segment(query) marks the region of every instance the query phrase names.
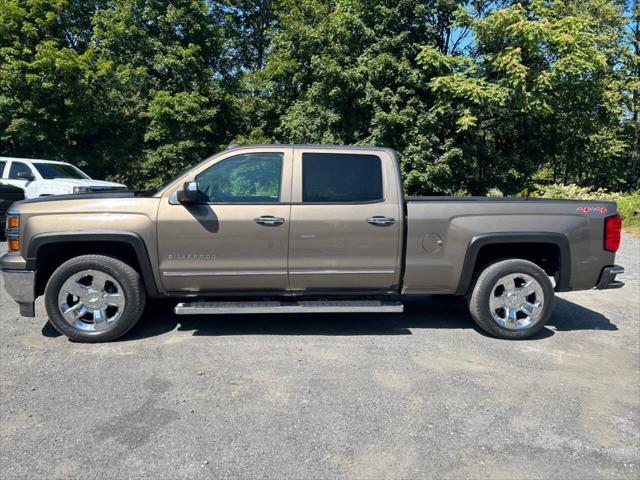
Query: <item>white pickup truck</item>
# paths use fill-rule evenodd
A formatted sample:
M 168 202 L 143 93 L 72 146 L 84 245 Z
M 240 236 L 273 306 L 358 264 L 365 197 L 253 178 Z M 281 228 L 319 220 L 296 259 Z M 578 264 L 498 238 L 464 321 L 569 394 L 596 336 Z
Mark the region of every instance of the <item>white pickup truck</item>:
M 24 189 L 26 198 L 33 198 L 54 195 L 122 190 L 126 189 L 125 185 L 111 182 L 92 179 L 78 168 L 68 163 L 53 161 L 6 157 L 0 157 L 0 176 L 2 183 L 12 185 Z

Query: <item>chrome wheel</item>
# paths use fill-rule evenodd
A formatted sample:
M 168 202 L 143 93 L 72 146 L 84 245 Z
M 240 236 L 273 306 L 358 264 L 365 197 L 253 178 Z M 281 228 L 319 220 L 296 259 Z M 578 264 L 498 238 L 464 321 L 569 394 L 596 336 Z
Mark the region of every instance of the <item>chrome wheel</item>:
M 521 273 L 517 273 L 501 277 L 493 286 L 489 303 L 491 313 L 496 322 L 503 327 L 514 330 L 524 329 L 533 325 L 541 318 L 544 302 L 544 295 L 541 285 L 532 276 Z
M 104 331 L 113 327 L 121 316 L 126 306 L 124 292 L 119 282 L 109 274 L 96 270 L 83 270 L 72 275 L 63 283 L 58 296 L 58 307 L 64 319 L 75 328 L 85 331 Z

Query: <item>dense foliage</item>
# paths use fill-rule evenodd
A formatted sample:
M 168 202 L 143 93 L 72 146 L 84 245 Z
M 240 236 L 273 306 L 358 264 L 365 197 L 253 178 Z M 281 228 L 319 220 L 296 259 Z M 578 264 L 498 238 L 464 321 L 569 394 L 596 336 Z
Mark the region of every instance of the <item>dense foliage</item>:
M 77 164 L 96 177 L 118 179 L 135 188 L 150 188 L 232 142 L 373 144 L 394 147 L 400 154 L 408 194 L 490 193 L 493 189 L 508 194 L 534 192 L 538 185 L 558 183 L 625 191 L 637 189 L 640 173 L 639 145 L 640 75 L 640 7 L 637 0 L 493 0 L 0 0 L 0 155 L 62 159 Z

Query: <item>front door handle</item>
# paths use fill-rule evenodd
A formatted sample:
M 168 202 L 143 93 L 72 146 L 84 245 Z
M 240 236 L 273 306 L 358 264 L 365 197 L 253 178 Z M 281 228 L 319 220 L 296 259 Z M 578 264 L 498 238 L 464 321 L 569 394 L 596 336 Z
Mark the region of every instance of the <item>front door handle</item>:
M 285 221 L 285 219 L 281 217 L 277 217 L 269 215 L 264 215 L 255 219 L 255 222 L 262 225 L 273 226 L 282 225 Z
M 395 218 L 391 217 L 379 216 L 372 216 L 367 219 L 367 222 L 373 225 L 384 226 L 393 225 L 391 224 L 395 223 Z

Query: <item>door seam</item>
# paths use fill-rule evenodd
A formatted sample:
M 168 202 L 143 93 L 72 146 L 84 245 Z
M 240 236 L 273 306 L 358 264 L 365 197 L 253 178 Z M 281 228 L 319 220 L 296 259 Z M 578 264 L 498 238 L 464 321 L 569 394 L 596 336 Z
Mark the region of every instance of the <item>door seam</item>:
M 292 212 L 292 206 L 293 185 L 295 174 L 295 148 L 291 147 L 291 152 L 290 162 L 291 168 L 291 176 L 289 188 L 289 219 L 287 233 L 287 249 L 286 272 L 286 276 L 287 290 L 291 291 L 290 266 L 290 238 L 291 234 Z

